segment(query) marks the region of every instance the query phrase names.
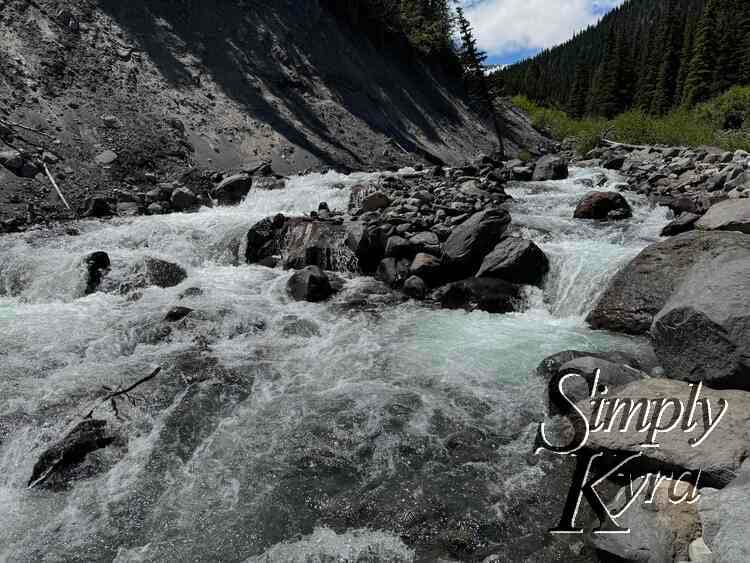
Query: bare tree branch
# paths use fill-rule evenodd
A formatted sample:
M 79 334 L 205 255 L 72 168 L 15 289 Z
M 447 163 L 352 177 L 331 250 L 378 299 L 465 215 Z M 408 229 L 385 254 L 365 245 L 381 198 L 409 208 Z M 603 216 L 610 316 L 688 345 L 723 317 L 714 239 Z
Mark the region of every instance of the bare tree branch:
M 38 134 L 53 140 L 55 139 L 55 137 L 47 133 L 37 129 L 12 121 L 8 120 L 0 119 L 0 123 L 7 126 L 19 128 L 33 133 Z
M 112 401 L 116 398 L 122 396 L 126 396 L 135 389 L 141 385 L 155 378 L 161 372 L 161 367 L 157 367 L 153 372 L 127 388 L 118 390 L 109 394 L 104 398 L 95 406 L 91 410 L 83 419 L 91 419 L 95 410 L 102 405 Z

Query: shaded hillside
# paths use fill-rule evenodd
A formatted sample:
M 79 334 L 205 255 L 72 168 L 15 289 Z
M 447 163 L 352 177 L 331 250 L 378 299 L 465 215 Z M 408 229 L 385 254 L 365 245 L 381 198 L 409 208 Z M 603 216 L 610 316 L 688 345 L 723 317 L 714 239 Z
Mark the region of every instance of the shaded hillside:
M 495 76 L 504 86 L 507 94 L 524 94 L 540 104 L 561 107 L 575 116 L 590 114 L 610 117 L 633 106 L 655 114 L 662 114 L 682 104 L 691 106 L 723 92 L 733 85 L 750 84 L 750 12 L 746 0 L 629 0 L 603 18 L 599 24 L 585 30 L 563 45 L 543 52 L 534 58 L 509 67 Z
M 97 190 L 130 189 L 173 179 L 192 166 L 221 170 L 242 169 L 267 160 L 281 173 L 328 166 L 370 169 L 427 160 L 457 162 L 494 146 L 492 136 L 461 101 L 462 92 L 445 87 L 452 82 L 439 67 L 426 66 L 408 45 L 374 47 L 371 41 L 316 0 L 221 1 L 212 3 L 166 0 L 85 0 L 72 4 L 56 0 L 9 0 L 0 10 L 0 51 L 6 63 L 0 69 L 0 117 L 40 129 L 58 140 L 17 129 L 15 138 L 4 137 L 13 147 L 48 150 L 52 171 L 75 204 Z M 21 212 L 30 200 L 44 214 L 59 209 L 59 203 L 43 177 L 20 179 L 3 170 L 0 174 L 4 215 Z M 95 161 L 96 155 L 111 149 L 118 158 L 106 166 Z

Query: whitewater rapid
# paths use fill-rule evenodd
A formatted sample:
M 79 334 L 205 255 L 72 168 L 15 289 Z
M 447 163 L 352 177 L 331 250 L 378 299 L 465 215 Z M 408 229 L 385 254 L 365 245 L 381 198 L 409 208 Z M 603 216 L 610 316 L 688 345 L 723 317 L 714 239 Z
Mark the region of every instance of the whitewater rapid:
M 567 181 L 510 185 L 514 226 L 539 243 L 552 262 L 545 289 L 528 289 L 529 309 L 509 316 L 436 310 L 411 302 L 362 308 L 350 305 L 374 284 L 365 278 L 349 277 L 343 293 L 324 305 L 290 301 L 284 289 L 290 273 L 240 263 L 237 247 L 250 226 L 268 215 L 309 213 L 325 200 L 331 209 L 346 209 L 350 187 L 375 176 L 326 174 L 292 178 L 284 191 L 254 192 L 238 207 L 203 209 L 199 213 L 80 222 L 74 235 L 60 229 L 0 237 L 0 561 L 302 561 L 380 553 L 387 560 L 412 560 L 416 554 L 393 529 L 392 516 L 419 512 L 427 484 L 453 465 L 442 457 L 446 435 L 475 429 L 493 437 L 503 460 L 489 459 L 482 479 L 524 489 L 537 487 L 544 474 L 526 463 L 534 423 L 544 416 L 544 384 L 532 373 L 542 359 L 561 350 L 639 350 L 640 340 L 588 330 L 583 318 L 619 267 L 657 238 L 667 213 L 625 193 L 634 209 L 633 220 L 604 225 L 571 219 L 576 202 L 590 189 L 577 182 L 603 172 L 575 168 Z M 117 417 L 106 408 L 97 412 L 123 437 L 114 446 L 95 453 L 90 474 L 61 492 L 25 488 L 38 456 L 94 404 L 104 385 L 112 388 L 135 381 L 159 365 L 164 373 Z M 111 284 L 123 280 L 134 260 L 148 255 L 179 263 L 189 277 L 174 289 L 147 288 L 136 301 L 114 292 L 83 296 L 82 256 L 102 249 L 112 258 Z M 381 506 L 360 514 L 339 515 L 364 492 L 376 491 Z M 187 319 L 165 330 L 164 314 L 179 303 L 195 310 Z M 506 508 L 502 494 L 489 503 L 499 519 Z M 468 499 L 452 510 L 476 511 L 485 505 Z M 460 490 L 445 494 L 463 498 Z M 619 179 L 609 174 L 609 187 Z

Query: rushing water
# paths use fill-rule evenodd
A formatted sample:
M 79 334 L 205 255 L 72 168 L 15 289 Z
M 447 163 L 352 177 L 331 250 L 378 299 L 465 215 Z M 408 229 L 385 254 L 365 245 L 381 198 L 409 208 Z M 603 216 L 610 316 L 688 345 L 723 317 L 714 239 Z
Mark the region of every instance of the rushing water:
M 304 213 L 326 200 L 331 208 L 346 208 L 349 187 L 369 176 L 312 175 L 293 179 L 285 190 L 252 193 L 242 205 L 185 214 L 80 223 L 78 234 L 32 233 L 0 238 L 0 561 L 303 561 L 354 560 L 366 554 L 377 560 L 431 559 L 406 545 L 400 536 L 426 534 L 431 519 L 448 529 L 465 516 L 487 511 L 496 522 L 511 512 L 512 492 L 540 487 L 545 474 L 526 459 L 535 422 L 544 416 L 543 385 L 532 373 L 543 357 L 565 349 L 638 349 L 639 341 L 588 330 L 582 318 L 619 266 L 656 238 L 667 217 L 631 195 L 635 218 L 613 226 L 572 220 L 573 206 L 588 189 L 575 180 L 592 177 L 594 170 L 575 170 L 567 181 L 512 186 L 514 224 L 541 244 L 553 264 L 545 290 L 529 290 L 529 310 L 507 316 L 434 310 L 412 302 L 357 309 L 345 305 L 374 284 L 363 278 L 348 279 L 344 292 L 326 304 L 295 303 L 284 294 L 289 272 L 236 264 L 232 246 L 256 220 L 277 212 Z M 25 488 L 40 453 L 78 422 L 108 387 L 131 384 L 158 366 L 163 373 L 137 391 L 135 404 L 121 404 L 117 415 L 106 406 L 95 411 L 120 438 L 111 446 L 88 457 L 88 474 L 64 491 Z M 175 289 L 146 288 L 138 301 L 105 291 L 84 297 L 81 257 L 95 250 L 106 250 L 112 259 L 111 283 L 122 281 L 135 258 L 148 255 L 175 261 L 187 269 L 190 277 Z M 450 448 L 451 437 L 481 435 L 479 450 L 460 455 Z M 178 302 L 196 311 L 166 331 L 162 316 Z M 179 297 L 194 286 L 203 294 Z

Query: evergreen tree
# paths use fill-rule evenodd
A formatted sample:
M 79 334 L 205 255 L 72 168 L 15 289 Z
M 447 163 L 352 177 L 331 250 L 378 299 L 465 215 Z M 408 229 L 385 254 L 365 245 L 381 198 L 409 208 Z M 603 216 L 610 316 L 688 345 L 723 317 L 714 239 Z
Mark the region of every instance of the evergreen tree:
M 580 64 L 576 71 L 576 75 L 568 106 L 569 112 L 571 115 L 577 118 L 583 117 L 587 111 L 587 101 L 589 94 L 590 85 L 588 72 L 587 68 L 584 64 Z
M 462 62 L 465 74 L 472 80 L 484 75 L 483 65 L 487 57 L 486 53 L 482 51 L 478 48 L 471 24 L 465 16 L 463 9 L 460 6 L 456 8 L 458 31 L 461 44 L 459 51 L 459 56 Z
M 683 101 L 687 106 L 692 106 L 709 98 L 715 92 L 712 84 L 714 77 L 715 56 L 717 49 L 717 20 L 719 0 L 708 0 L 697 28 L 693 57 L 690 64 L 690 70 L 686 79 Z
M 738 44 L 738 60 L 739 66 L 738 70 L 737 83 L 744 85 L 750 85 L 750 11 L 746 8 L 739 12 L 738 16 L 739 20 L 738 25 L 739 29 L 738 34 L 739 39 Z
M 605 58 L 601 65 L 600 77 L 595 94 L 595 101 L 594 105 L 596 113 L 608 117 L 612 117 L 621 111 L 624 106 L 622 98 L 621 85 L 623 79 L 622 72 L 624 68 L 621 45 L 615 30 L 611 28 L 608 35 Z
M 660 21 L 660 29 L 658 34 L 662 55 L 657 75 L 651 107 L 651 112 L 657 114 L 663 114 L 669 111 L 674 104 L 679 68 L 679 56 L 681 51 L 678 16 L 676 4 L 676 0 L 667 0 L 666 12 Z
M 694 38 L 696 27 L 696 18 L 692 15 L 688 15 L 684 30 L 684 34 L 682 44 L 682 49 L 680 57 L 680 66 L 675 93 L 675 101 L 678 102 L 683 99 L 686 80 L 690 69 L 690 64 L 693 57 Z

